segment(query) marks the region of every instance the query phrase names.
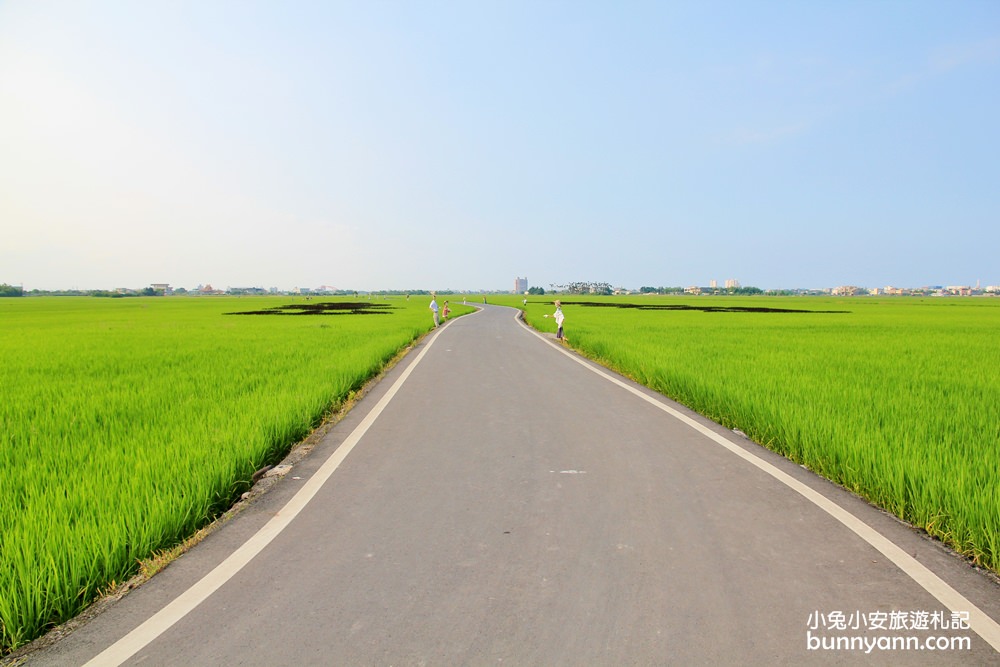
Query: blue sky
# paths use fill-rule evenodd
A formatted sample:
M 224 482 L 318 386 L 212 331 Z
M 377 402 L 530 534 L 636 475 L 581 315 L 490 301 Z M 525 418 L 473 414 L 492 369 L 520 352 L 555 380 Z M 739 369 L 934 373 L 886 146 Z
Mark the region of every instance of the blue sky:
M 625 287 L 707 285 L 712 279 L 770 288 L 1000 283 L 1000 2 L 520 2 L 339 2 L 0 0 L 0 281 L 33 289 L 142 287 L 157 281 L 179 286 L 339 287 L 349 289 L 508 289 L 518 275 L 541 287 L 574 281 L 602 281 Z

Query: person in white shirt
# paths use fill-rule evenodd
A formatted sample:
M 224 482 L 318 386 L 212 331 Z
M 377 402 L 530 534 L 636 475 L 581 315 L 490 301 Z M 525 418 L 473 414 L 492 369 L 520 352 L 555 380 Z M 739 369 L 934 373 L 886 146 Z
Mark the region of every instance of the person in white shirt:
M 563 325 L 565 317 L 561 309 L 561 302 L 557 299 L 554 303 L 556 310 L 552 317 L 554 318 L 558 328 L 556 335 L 556 339 L 565 342 L 568 340 L 564 337 Z M 549 317 L 549 315 L 545 313 L 544 317 Z
M 438 305 L 436 301 L 436 294 L 431 292 L 432 300 L 429 307 L 433 315 L 433 319 L 435 327 L 439 327 L 439 310 Z

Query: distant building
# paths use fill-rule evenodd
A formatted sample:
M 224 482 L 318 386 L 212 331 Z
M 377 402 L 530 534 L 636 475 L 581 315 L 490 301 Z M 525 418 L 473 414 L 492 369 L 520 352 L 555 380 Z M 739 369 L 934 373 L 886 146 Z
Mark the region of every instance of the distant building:
M 156 292 L 161 292 L 165 295 L 168 295 L 172 293 L 172 289 L 169 284 L 163 283 L 154 283 L 149 286 Z
M 526 277 L 522 278 L 520 277 L 515 278 L 515 283 L 514 292 L 520 294 L 527 292 L 528 288 L 528 281 Z
M 725 282 L 725 289 L 736 289 L 740 287 L 739 281 L 732 279 L 727 279 Z

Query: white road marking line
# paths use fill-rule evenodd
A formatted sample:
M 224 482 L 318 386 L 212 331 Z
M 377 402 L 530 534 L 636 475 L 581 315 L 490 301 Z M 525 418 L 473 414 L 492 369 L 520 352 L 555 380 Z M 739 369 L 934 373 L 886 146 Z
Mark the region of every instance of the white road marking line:
M 426 354 L 448 322 L 433 332 L 426 345 L 386 393 L 345 440 L 291 499 L 257 532 L 213 570 L 150 618 L 86 663 L 85 667 L 100 667 L 120 665 L 154 640 L 195 608 L 236 574 L 286 528 L 310 501 L 366 433 Z
M 528 331 L 577 363 L 667 413 L 702 434 L 798 493 L 841 523 L 880 552 L 951 611 L 969 611 L 969 627 L 1000 653 L 1000 624 L 984 612 L 926 567 L 890 540 L 848 511 L 803 483 L 716 432 L 666 404 L 607 373 L 548 339 L 540 333 L 520 322 Z

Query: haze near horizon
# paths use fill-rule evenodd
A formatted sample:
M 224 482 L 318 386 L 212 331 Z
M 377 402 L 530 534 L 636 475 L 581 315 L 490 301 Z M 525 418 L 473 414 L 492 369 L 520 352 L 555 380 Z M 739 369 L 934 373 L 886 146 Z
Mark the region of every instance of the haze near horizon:
M 702 285 L 731 279 L 762 288 L 1000 283 L 996 249 L 1000 244 L 1000 4 L 993 2 L 688 3 L 514 2 L 345 3 L 41 1 L 0 1 L 0 281 L 33 289 L 109 289 L 163 282 L 178 286 L 336 287 L 343 289 L 506 289 L 521 275 L 535 286 L 594 280 L 627 287 Z

